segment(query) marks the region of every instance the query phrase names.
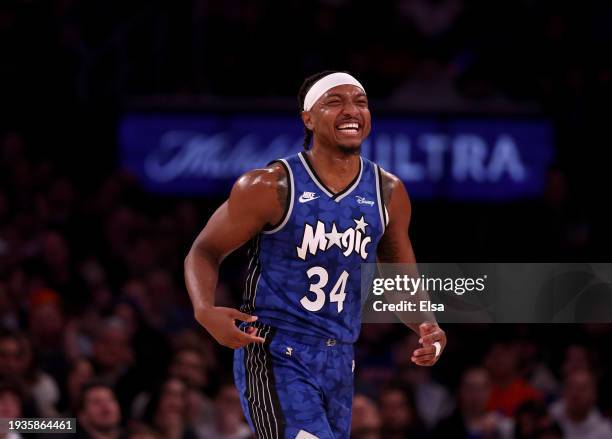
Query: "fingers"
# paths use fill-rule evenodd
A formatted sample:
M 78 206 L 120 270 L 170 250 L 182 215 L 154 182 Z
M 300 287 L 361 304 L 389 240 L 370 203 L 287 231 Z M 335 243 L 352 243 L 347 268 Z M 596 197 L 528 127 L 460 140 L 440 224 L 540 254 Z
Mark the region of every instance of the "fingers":
M 422 347 L 414 351 L 411 360 L 416 364 L 422 366 L 430 366 L 436 363 L 446 343 L 445 332 L 434 322 L 425 322 L 419 325 L 419 332 L 421 336 L 419 342 L 422 346 Z M 438 345 L 438 349 L 436 349 L 436 345 Z
M 430 366 L 434 365 L 437 361 L 439 357 L 427 356 L 423 356 L 425 357 L 421 357 L 417 358 L 413 357 L 412 360 L 416 365 L 421 366 Z
M 243 347 L 249 344 L 254 343 L 262 344 L 266 341 L 264 338 L 254 335 L 245 333 L 240 331 L 229 341 L 225 343 L 222 343 L 223 345 L 233 349 L 238 349 Z
M 430 366 L 434 364 L 437 360 L 435 347 L 431 346 L 426 346 L 428 347 L 423 347 L 415 350 L 412 356 L 411 361 L 420 366 Z
M 419 325 L 419 334 L 422 336 L 429 334 L 435 331 L 439 328 L 437 324 L 433 322 L 424 322 Z
M 239 311 L 240 310 L 232 309 L 230 314 L 232 318 L 245 322 L 253 322 L 257 320 L 257 316 L 250 315 Z
M 435 356 L 436 350 L 434 346 L 428 346 L 420 348 L 419 348 L 414 351 L 412 355 L 412 358 L 418 358 L 428 356 Z
M 437 341 L 439 341 L 442 339 L 442 335 L 441 331 L 437 330 L 436 331 L 427 335 L 422 336 L 419 341 L 422 345 L 430 345 Z

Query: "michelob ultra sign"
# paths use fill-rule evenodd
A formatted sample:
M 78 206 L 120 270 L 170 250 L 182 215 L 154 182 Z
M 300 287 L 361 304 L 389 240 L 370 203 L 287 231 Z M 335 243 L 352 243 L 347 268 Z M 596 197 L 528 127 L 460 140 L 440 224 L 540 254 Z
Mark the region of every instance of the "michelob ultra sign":
M 457 200 L 491 201 L 538 197 L 543 191 L 547 171 L 554 157 L 553 131 L 549 122 L 542 119 L 442 117 L 374 117 L 371 134 L 362 146 L 362 155 L 374 161 L 403 180 L 412 198 L 443 198 Z M 122 166 L 137 176 L 147 190 L 157 193 L 212 196 L 226 196 L 237 176 L 251 169 L 264 166 L 272 160 L 302 151 L 303 134 L 301 122 L 297 115 L 259 114 L 188 114 L 143 112 L 126 114 L 121 120 L 118 133 Z

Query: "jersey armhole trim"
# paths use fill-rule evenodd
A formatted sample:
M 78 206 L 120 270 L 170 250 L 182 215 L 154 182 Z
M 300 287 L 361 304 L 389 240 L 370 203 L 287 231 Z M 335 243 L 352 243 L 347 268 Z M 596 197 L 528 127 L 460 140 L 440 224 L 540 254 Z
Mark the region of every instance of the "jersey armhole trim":
M 384 199 L 382 191 L 382 175 L 380 167 L 376 164 L 374 168 L 375 169 L 376 191 L 377 195 L 378 207 L 383 231 L 383 235 L 388 224 L 388 214 L 387 209 L 384 203 Z
M 271 234 L 276 232 L 280 230 L 284 227 L 292 213 L 294 201 L 294 181 L 292 172 L 290 167 L 288 163 L 285 159 L 280 159 L 272 161 L 268 165 L 268 166 L 272 164 L 277 163 L 281 164 L 285 170 L 287 176 L 288 182 L 288 188 L 287 201 L 284 212 L 282 217 L 278 223 L 274 225 L 268 226 L 261 231 L 261 233 L 266 234 Z

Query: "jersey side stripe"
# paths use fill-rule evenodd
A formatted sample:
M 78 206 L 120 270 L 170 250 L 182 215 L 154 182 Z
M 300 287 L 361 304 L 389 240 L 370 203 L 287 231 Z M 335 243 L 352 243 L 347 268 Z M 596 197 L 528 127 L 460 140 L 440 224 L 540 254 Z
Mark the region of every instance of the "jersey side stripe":
M 263 438 L 268 438 L 270 433 L 272 433 L 271 428 L 271 423 L 269 417 L 269 411 L 268 402 L 266 398 L 264 384 L 263 375 L 265 371 L 265 366 L 262 353 L 261 344 L 252 344 L 257 364 L 255 376 L 256 376 L 256 389 L 261 411 L 262 409 L 262 424 L 263 428 L 261 432 L 259 432 L 259 436 Z M 261 337 L 265 338 L 265 335 L 262 330 L 259 330 Z
M 375 172 L 376 188 L 378 207 L 381 221 L 381 225 L 384 234 L 386 227 L 387 223 L 385 213 L 386 215 L 386 207 L 384 204 L 384 200 L 382 192 L 382 185 L 381 172 L 379 166 L 375 164 Z
M 251 255 L 247 271 L 248 273 L 245 283 L 245 287 L 243 295 L 243 304 L 241 307 L 241 311 L 249 314 L 253 313 L 255 306 L 256 289 L 261 271 L 261 265 L 259 260 L 260 244 L 261 237 L 259 234 L 252 242 L 251 247 L 249 251 Z M 254 287 L 253 283 L 254 279 L 258 279 Z
M 247 398 L 250 414 L 258 437 L 264 439 L 280 439 L 284 437 L 285 421 L 276 388 L 271 355 L 269 349 L 274 333 L 271 327 L 256 322 L 252 325 L 260 330 L 259 335 L 266 341 L 262 344 L 251 343 L 245 347 L 245 371 L 247 375 L 247 387 L 248 391 Z
M 248 403 L 249 410 L 253 425 L 257 431 L 261 431 L 262 414 L 260 405 L 256 401 L 256 384 L 253 349 L 253 345 L 251 344 L 245 346 L 244 366 L 245 370 L 246 386 L 248 392 L 246 396 Z
M 273 438 L 277 437 L 273 417 L 273 409 L 272 409 L 270 393 L 268 386 L 267 371 L 267 360 L 263 345 L 257 343 L 256 347 L 261 365 L 260 373 L 261 395 L 264 407 L 264 411 L 266 415 L 266 422 L 268 426 L 267 432 Z M 262 330 L 261 338 L 266 339 L 269 331 L 269 328 Z
M 270 327 L 266 336 L 266 343 L 262 346 L 265 354 L 266 370 L 266 382 L 268 389 L 268 393 L 269 397 L 275 424 L 276 438 L 281 439 L 284 437 L 284 428 L 285 422 L 284 417 L 277 392 L 276 391 L 276 387 L 274 374 L 272 366 L 272 358 L 270 350 L 270 343 L 273 341 L 274 333 Z

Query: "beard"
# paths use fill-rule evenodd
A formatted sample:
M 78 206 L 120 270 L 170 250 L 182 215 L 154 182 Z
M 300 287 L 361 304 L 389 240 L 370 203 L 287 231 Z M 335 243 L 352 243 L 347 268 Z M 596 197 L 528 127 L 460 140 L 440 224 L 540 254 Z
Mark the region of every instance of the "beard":
M 361 144 L 360 144 L 356 146 L 350 146 L 338 144 L 337 147 L 340 152 L 344 155 L 360 155 L 361 149 Z

